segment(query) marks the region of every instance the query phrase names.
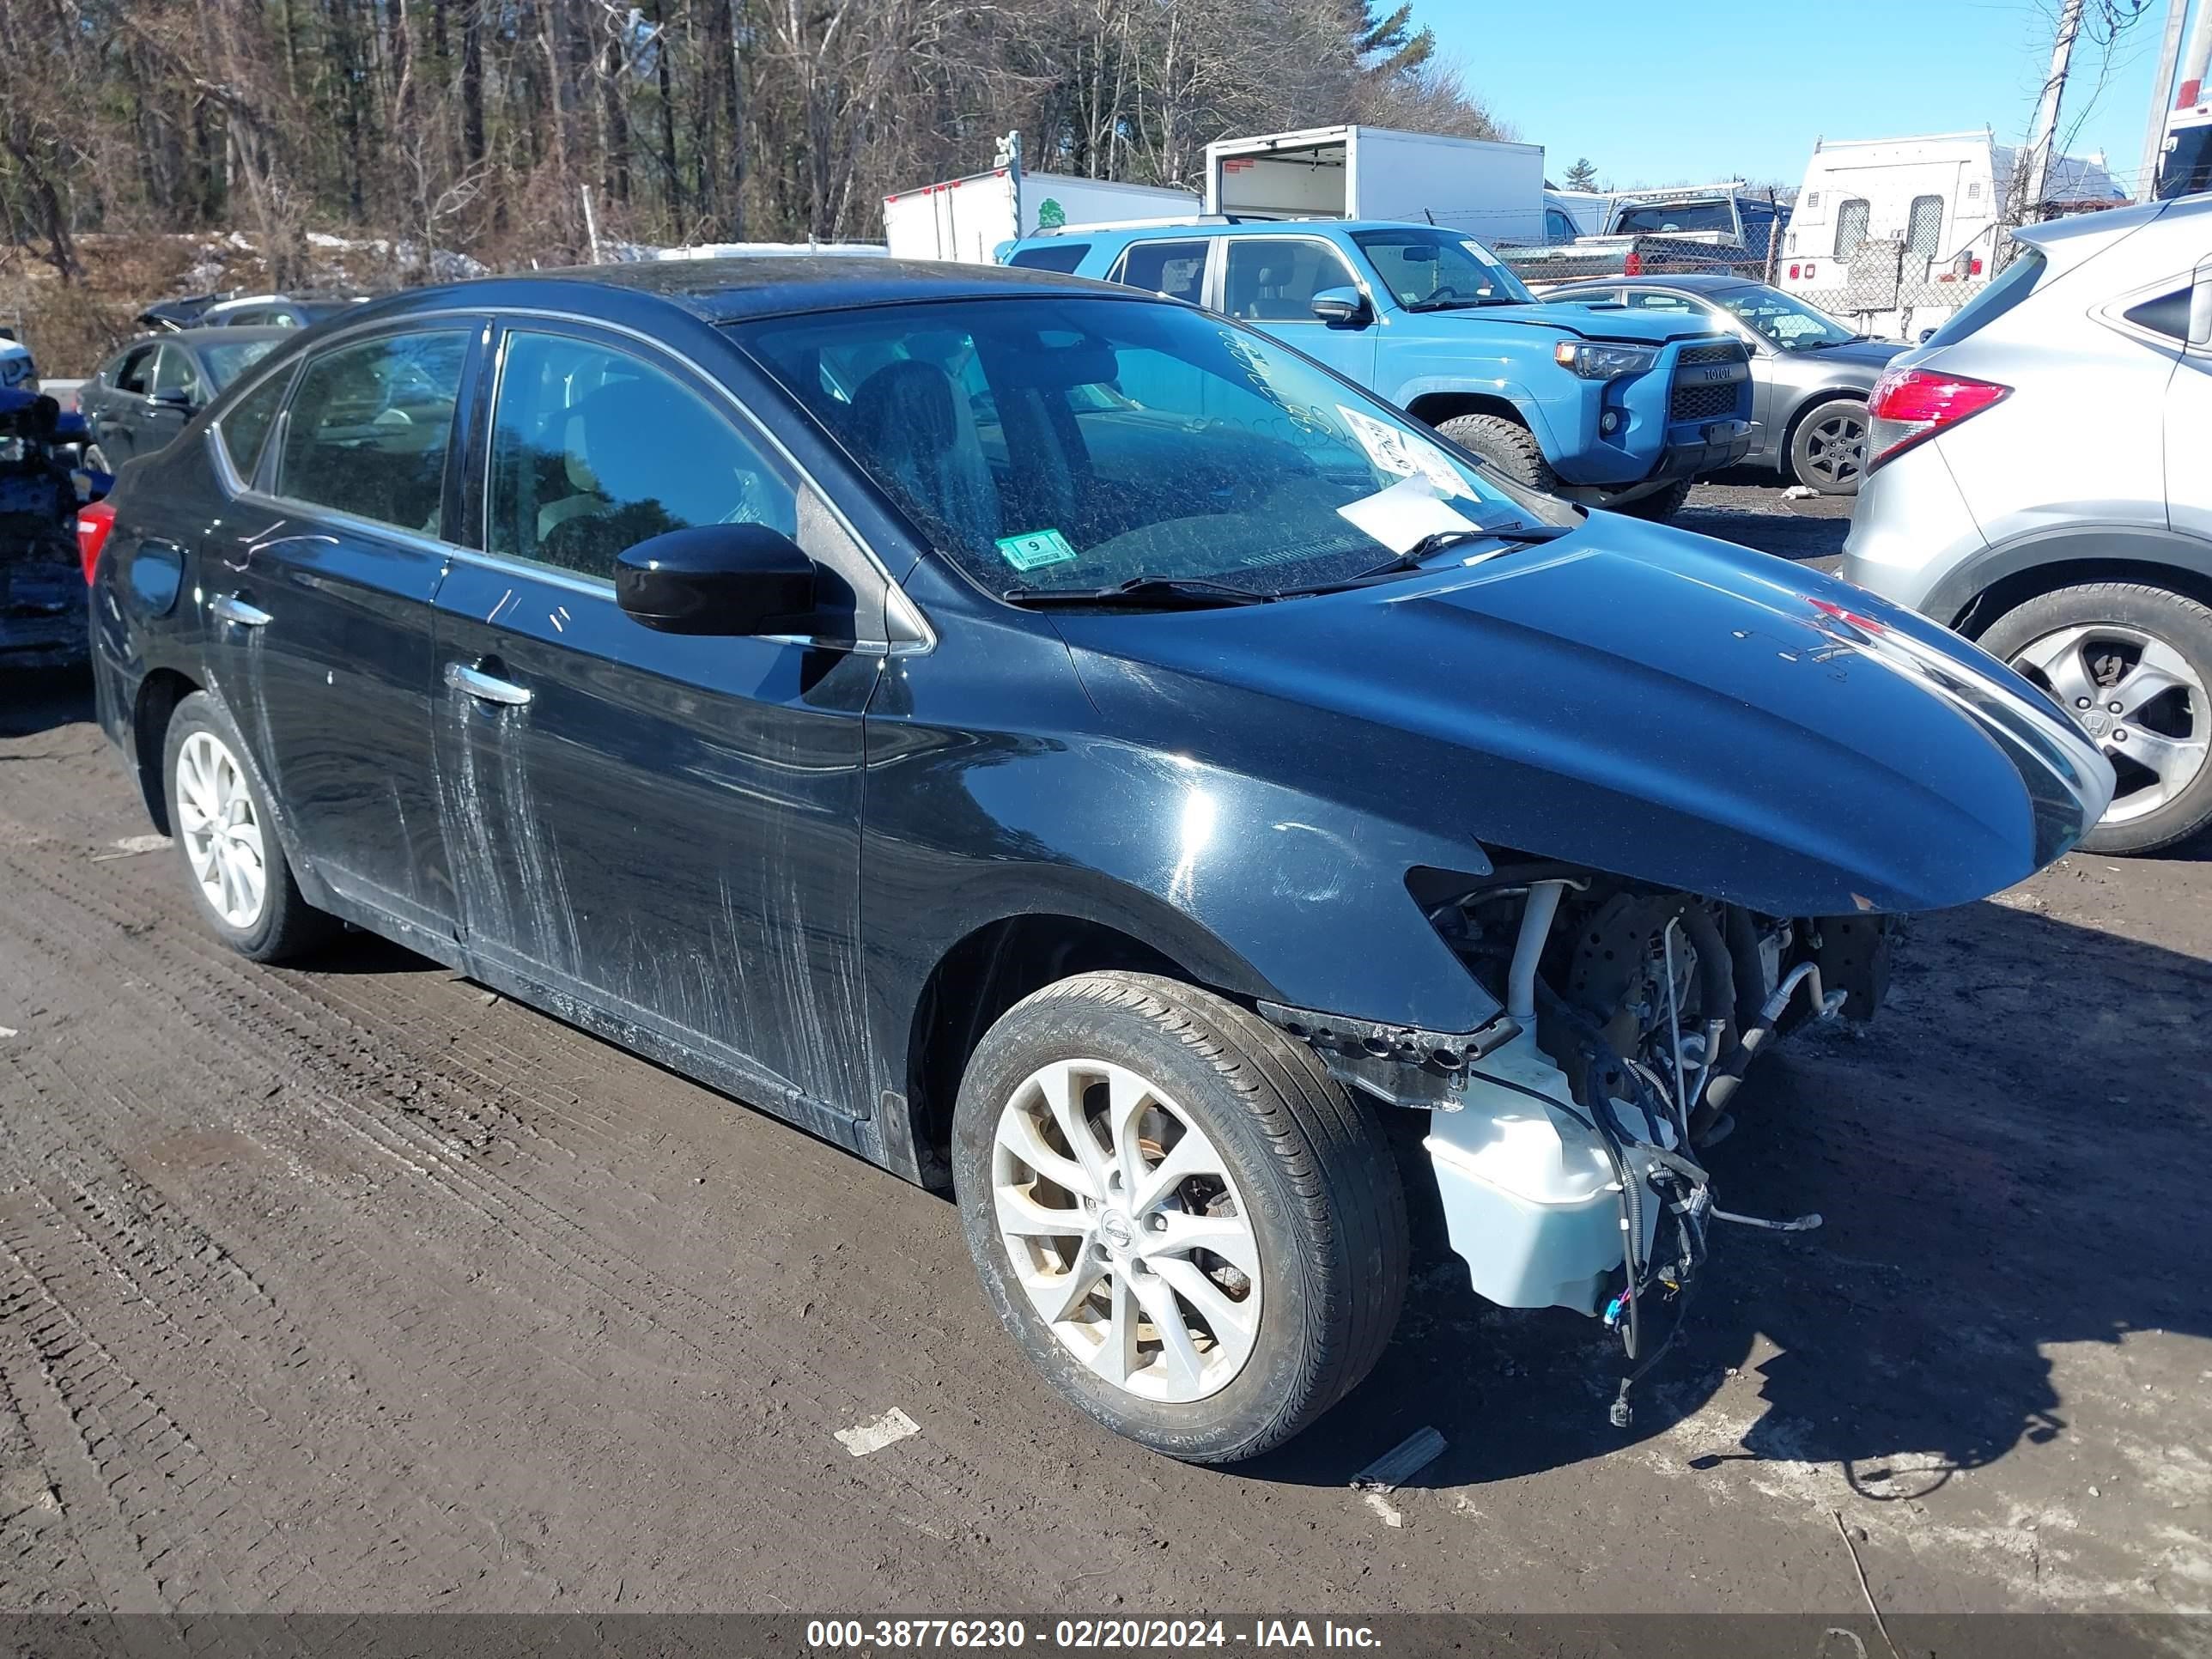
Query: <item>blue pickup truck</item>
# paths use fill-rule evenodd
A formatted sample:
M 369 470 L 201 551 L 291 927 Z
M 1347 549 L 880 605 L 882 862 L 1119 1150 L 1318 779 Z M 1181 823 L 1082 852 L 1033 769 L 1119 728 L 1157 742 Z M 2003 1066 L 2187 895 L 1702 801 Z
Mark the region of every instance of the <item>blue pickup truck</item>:
M 1693 479 L 1740 462 L 1752 447 L 1750 354 L 1741 340 L 1699 320 L 1603 306 L 1542 305 L 1482 244 L 1446 228 L 1398 223 L 1302 221 L 1291 222 L 1178 223 L 1070 230 L 1010 242 L 999 251 L 1002 262 L 1120 282 L 1223 311 L 1274 335 L 1401 407 L 1510 477 L 1549 493 L 1650 518 L 1666 519 L 1680 507 Z

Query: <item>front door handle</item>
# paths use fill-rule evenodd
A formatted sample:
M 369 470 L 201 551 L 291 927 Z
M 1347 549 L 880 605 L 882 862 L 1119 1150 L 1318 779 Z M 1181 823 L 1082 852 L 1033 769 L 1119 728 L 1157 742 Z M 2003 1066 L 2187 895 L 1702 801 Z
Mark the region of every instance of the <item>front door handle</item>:
M 250 628 L 264 627 L 273 620 L 270 614 L 233 595 L 219 595 L 210 603 L 210 610 L 217 619 Z
M 445 667 L 445 681 L 452 688 L 485 701 L 512 706 L 527 705 L 534 695 L 531 690 L 483 672 L 463 663 L 453 662 Z

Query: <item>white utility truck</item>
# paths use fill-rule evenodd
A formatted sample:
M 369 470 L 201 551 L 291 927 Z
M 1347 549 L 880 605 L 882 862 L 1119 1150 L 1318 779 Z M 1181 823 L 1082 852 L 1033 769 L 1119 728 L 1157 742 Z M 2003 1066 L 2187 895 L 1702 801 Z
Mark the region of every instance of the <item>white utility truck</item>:
M 1205 212 L 1232 219 L 1334 219 L 1428 222 L 1465 233 L 1488 245 L 1541 244 L 1547 240 L 1542 146 L 1417 134 L 1366 125 L 1346 125 L 1216 141 L 1207 146 Z
M 1028 172 L 1020 167 L 1018 154 L 988 173 L 946 180 L 888 195 L 884 203 L 886 242 L 891 258 L 994 264 L 998 247 L 1044 230 L 1103 222 L 1126 223 L 1193 216 L 1199 210 L 1199 198 L 1188 191 L 1073 176 Z

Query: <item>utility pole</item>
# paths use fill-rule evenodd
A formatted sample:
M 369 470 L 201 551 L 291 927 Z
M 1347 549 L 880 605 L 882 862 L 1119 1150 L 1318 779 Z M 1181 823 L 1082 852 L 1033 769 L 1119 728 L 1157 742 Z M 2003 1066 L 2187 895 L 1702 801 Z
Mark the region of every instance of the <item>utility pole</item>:
M 2039 105 L 2027 155 L 2023 159 L 2024 187 L 2020 191 L 2014 222 L 2028 223 L 2039 210 L 2045 196 L 2063 91 L 2074 45 L 2081 26 L 2085 0 L 2064 0 L 2058 21 L 2049 70 Z
M 2163 158 L 2166 131 L 2174 100 L 2175 83 L 2189 0 L 2168 0 L 2168 9 L 2137 179 L 2136 200 L 2145 202 L 2153 199 Z

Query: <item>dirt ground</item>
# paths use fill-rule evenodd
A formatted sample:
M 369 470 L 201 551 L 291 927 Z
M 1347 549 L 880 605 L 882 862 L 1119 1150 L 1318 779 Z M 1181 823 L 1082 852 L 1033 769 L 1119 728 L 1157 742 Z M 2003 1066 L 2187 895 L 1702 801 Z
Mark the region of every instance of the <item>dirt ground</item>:
M 1447 1264 L 1427 1272 L 1380 1371 L 1314 1433 L 1231 1473 L 1184 1468 L 1116 1441 L 1048 1396 L 986 1315 L 951 1206 L 785 1127 L 390 947 L 356 939 L 307 969 L 267 970 L 230 956 L 193 923 L 175 850 L 156 845 L 76 680 L 0 687 L 0 1609 L 737 1609 L 827 1612 L 1735 1609 L 1863 1613 L 1855 1556 L 1883 1611 L 2212 1608 L 2212 1285 L 2206 1273 L 2212 872 L 2199 856 L 2124 863 L 2078 855 L 1997 899 L 1916 921 L 1884 1017 L 1863 1035 L 1814 1033 L 1763 1070 L 1715 1164 L 1729 1207 L 1828 1218 L 1809 1236 L 1725 1235 L 1680 1346 L 1624 1433 L 1606 1423 L 1608 1360 L 1587 1321 L 1489 1310 Z M 1735 483 L 1702 491 L 1687 525 L 1827 562 L 1844 526 L 1838 506 Z M 1346 1486 L 1356 1469 L 1425 1424 L 1449 1447 L 1411 1486 L 1373 1500 Z M 920 1431 L 861 1457 L 832 1437 L 896 1407 Z

